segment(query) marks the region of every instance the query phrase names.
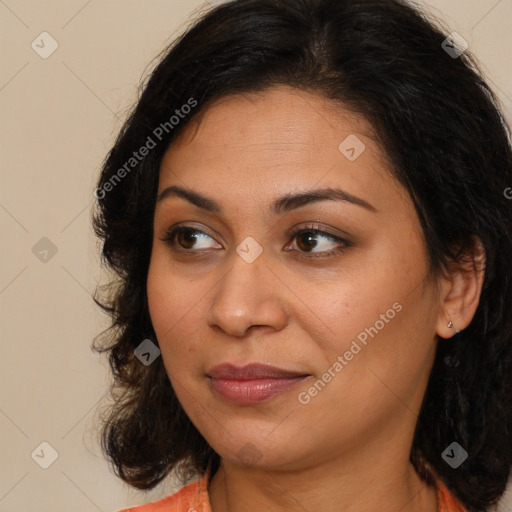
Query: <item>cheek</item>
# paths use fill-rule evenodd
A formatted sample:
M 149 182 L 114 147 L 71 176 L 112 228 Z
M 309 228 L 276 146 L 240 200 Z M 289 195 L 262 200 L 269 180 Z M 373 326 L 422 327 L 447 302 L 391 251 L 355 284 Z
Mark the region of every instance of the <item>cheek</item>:
M 181 369 L 189 368 L 197 358 L 200 348 L 194 341 L 200 339 L 196 331 L 199 326 L 196 316 L 199 314 L 201 295 L 194 292 L 187 280 L 167 268 L 166 260 L 157 255 L 151 261 L 148 273 L 147 290 L 149 311 L 152 323 L 160 348 L 165 367 L 169 376 L 174 374 L 178 375 Z
M 419 406 L 424 389 L 429 376 L 435 353 L 435 342 L 428 315 L 424 316 L 422 302 L 426 299 L 417 292 L 390 305 L 389 309 L 383 308 L 358 328 L 354 335 L 338 345 L 339 353 L 346 361 L 332 387 L 332 396 L 344 396 L 344 409 L 352 411 L 351 420 L 364 425 L 373 416 L 374 420 L 393 411 L 400 412 L 408 409 L 414 412 Z
M 379 414 L 386 410 L 405 407 L 404 403 L 415 405 L 423 385 L 429 374 L 435 352 L 435 297 L 425 278 L 426 269 L 418 255 L 418 261 L 415 265 L 407 257 L 393 262 L 391 258 L 383 259 L 380 267 L 376 264 L 373 272 L 361 275 L 358 280 L 347 280 L 337 293 L 333 292 L 326 304 L 326 313 L 330 329 L 336 333 L 328 347 L 323 347 L 327 367 L 337 376 L 327 385 L 329 392 L 322 391 L 323 399 L 318 400 L 318 407 L 322 403 L 327 407 L 328 400 L 344 401 L 343 409 L 348 410 L 363 423 L 372 414 Z M 342 363 L 333 368 L 339 355 L 344 359 Z M 367 404 L 374 404 L 373 408 Z
M 148 306 L 151 319 L 155 332 L 161 343 L 165 340 L 164 334 L 172 330 L 173 325 L 175 325 L 179 317 L 179 312 L 174 308 L 178 303 L 179 291 L 175 285 L 175 283 L 171 283 L 167 276 L 161 272 L 159 262 L 157 258 L 152 258 L 148 273 L 147 286 Z

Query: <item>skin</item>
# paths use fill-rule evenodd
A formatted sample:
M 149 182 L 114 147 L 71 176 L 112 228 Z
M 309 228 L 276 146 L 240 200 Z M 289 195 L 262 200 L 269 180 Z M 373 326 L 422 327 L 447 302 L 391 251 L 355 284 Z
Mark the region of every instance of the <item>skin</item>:
M 482 273 L 454 271 L 443 279 L 429 278 L 423 232 L 409 196 L 389 172 L 386 157 L 377 144 L 370 124 L 341 105 L 314 94 L 279 86 L 257 94 L 227 96 L 204 111 L 200 123 L 192 120 L 167 151 L 161 165 L 159 192 L 174 184 L 217 200 L 223 213 L 210 213 L 177 196 L 157 201 L 154 220 L 154 240 L 147 283 L 150 313 L 168 375 L 184 410 L 207 441 L 222 458 L 221 467 L 214 476 L 209 489 L 212 512 L 301 511 L 437 511 L 436 490 L 421 481 L 408 460 L 418 414 L 433 363 L 438 336 L 449 339 L 456 332 L 447 326 L 450 319 L 460 331 L 469 324 L 478 304 L 482 281 Z M 302 384 L 257 405 L 236 405 L 213 394 L 206 372 L 222 361 L 242 365 L 252 362 L 265 363 L 311 375 Z M 372 204 L 376 212 L 346 201 L 315 201 L 280 215 L 270 214 L 269 205 L 279 196 L 326 187 L 340 188 Z M 306 405 L 297 400 L 347 351 L 360 332 L 373 325 L 397 302 L 403 307 L 367 343 Z M 351 244 L 343 251 L 322 258 L 310 255 L 345 246 L 318 233 L 311 243 L 306 236 L 287 236 L 291 227 L 310 228 L 312 222 L 319 229 L 347 239 Z M 350 134 L 355 134 L 366 147 L 357 159 L 351 162 L 337 147 Z M 196 240 L 174 238 L 174 245 L 165 239 L 167 230 L 181 223 L 202 231 Z M 249 236 L 264 250 L 252 263 L 247 263 L 235 250 Z

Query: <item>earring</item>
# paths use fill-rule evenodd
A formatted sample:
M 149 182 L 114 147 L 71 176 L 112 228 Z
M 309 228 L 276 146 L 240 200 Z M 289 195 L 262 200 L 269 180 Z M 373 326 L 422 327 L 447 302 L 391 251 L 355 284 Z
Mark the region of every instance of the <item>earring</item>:
M 457 334 L 461 332 L 461 331 L 456 328 L 453 324 L 451 320 L 450 322 L 449 320 L 448 327 L 451 328 L 455 329 L 456 333 Z

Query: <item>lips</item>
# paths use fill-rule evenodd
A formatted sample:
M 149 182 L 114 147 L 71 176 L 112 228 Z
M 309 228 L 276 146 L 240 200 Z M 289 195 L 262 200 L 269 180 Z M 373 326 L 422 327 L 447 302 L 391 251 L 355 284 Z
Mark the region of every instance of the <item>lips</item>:
M 294 378 L 308 375 L 307 373 L 292 371 L 269 365 L 256 363 L 248 364 L 242 367 L 238 367 L 229 363 L 223 363 L 212 368 L 207 374 L 210 377 L 215 378 L 239 380 L 266 379 L 265 378 L 273 379 Z
M 237 404 L 244 404 L 248 405 L 267 400 L 290 389 L 310 376 L 309 374 L 288 370 L 273 366 L 255 363 L 240 367 L 228 363 L 224 363 L 211 369 L 207 374 L 210 379 L 210 386 L 213 393 L 224 400 Z

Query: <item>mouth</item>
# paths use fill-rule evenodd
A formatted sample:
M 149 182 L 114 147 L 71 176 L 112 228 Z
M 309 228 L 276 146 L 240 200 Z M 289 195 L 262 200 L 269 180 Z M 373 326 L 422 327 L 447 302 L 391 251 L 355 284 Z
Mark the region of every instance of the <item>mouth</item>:
M 242 367 L 238 367 L 229 363 L 225 363 L 212 368 L 207 374 L 210 381 L 210 388 L 215 395 L 227 401 L 238 404 L 255 404 L 269 399 L 290 389 L 306 379 L 312 375 L 303 372 L 287 370 L 274 366 L 256 363 L 249 364 Z

